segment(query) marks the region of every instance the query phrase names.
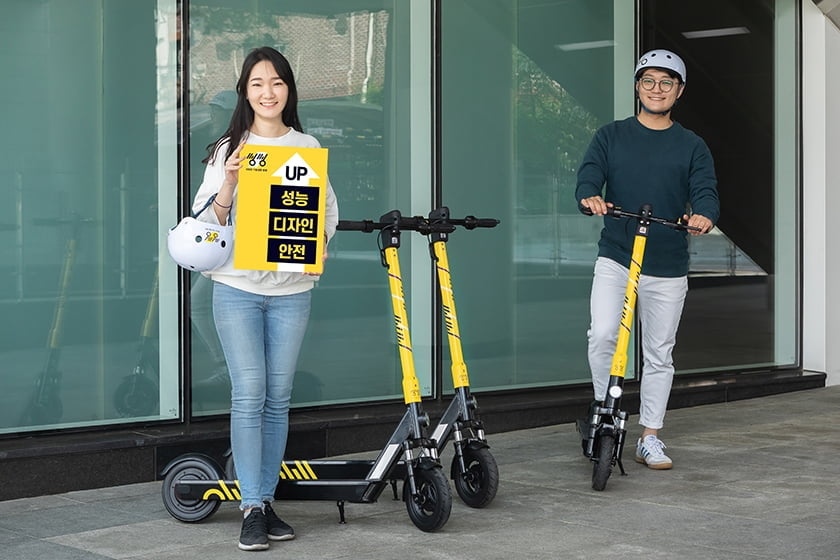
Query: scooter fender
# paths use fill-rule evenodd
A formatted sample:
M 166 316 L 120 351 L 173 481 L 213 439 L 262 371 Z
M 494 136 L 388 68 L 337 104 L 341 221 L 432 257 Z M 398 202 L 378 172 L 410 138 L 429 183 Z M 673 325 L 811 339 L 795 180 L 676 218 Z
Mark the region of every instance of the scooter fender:
M 412 462 L 411 467 L 414 470 L 422 469 L 423 470 L 430 470 L 441 467 L 440 462 L 430 457 L 421 457 L 416 460 Z
M 171 460 L 160 473 L 161 478 L 163 478 L 176 466 L 180 463 L 188 459 L 192 459 L 204 462 L 214 468 L 217 473 L 222 473 L 223 471 L 218 462 L 206 454 L 196 453 L 188 453 L 190 454 L 181 455 Z
M 488 449 L 490 448 L 489 444 L 485 441 L 479 440 L 474 440 L 466 444 L 465 447 L 471 449 Z M 460 475 L 458 462 L 456 457 L 454 457 L 451 466 L 450 478 L 454 480 L 454 479 Z

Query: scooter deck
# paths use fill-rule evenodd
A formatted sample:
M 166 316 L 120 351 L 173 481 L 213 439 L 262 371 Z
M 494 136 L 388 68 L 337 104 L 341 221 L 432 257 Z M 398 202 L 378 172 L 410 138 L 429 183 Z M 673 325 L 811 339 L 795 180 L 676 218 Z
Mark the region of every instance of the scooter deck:
M 375 461 L 361 460 L 330 460 L 310 461 L 299 460 L 282 463 L 280 478 L 275 493 L 275 498 L 290 500 L 339 500 L 355 503 L 373 503 L 389 483 L 404 480 L 407 475 L 405 465 L 402 461 L 395 465 L 386 479 L 377 481 L 366 479 Z M 174 493 L 183 502 L 206 500 L 237 501 L 241 499 L 238 480 L 199 480 L 181 479 L 174 485 Z
M 374 502 L 389 482 L 405 480 L 407 473 L 404 462 L 398 461 L 381 481 L 369 478 L 375 462 L 371 460 L 314 460 L 304 461 L 284 462 L 281 467 L 280 478 L 274 496 L 279 499 L 318 500 L 332 499 L 358 503 Z
M 301 481 L 293 484 L 279 485 L 275 495 L 277 499 L 296 500 L 332 500 L 356 503 L 373 502 L 377 499 L 365 498 L 372 495 L 377 497 L 381 494 L 381 490 L 372 494 L 368 492 L 372 484 L 378 484 L 384 487 L 386 482 L 370 483 L 363 480 L 336 480 L 332 481 Z M 241 501 L 241 496 L 238 481 L 222 480 L 181 480 L 176 483 L 173 490 L 176 498 L 184 503 L 215 500 L 222 501 Z

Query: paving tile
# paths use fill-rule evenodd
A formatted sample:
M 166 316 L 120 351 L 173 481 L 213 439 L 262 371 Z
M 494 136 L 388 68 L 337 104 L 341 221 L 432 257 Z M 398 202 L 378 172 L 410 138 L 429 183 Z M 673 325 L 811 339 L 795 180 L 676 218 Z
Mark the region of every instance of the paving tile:
M 438 533 L 423 533 L 411 523 L 403 501 L 392 499 L 389 489 L 374 504 L 346 504 L 347 524 L 339 524 L 338 509 L 334 501 L 295 501 L 278 503 L 275 509 L 296 528 L 297 539 L 273 544 L 269 552 L 259 557 L 330 560 L 395 559 L 417 554 L 428 560 L 527 558 L 531 560 L 623 558 L 706 560 L 804 560 L 836 557 L 840 544 L 840 444 L 834 430 L 840 420 L 840 386 L 670 411 L 662 436 L 676 465 L 671 471 L 655 471 L 633 462 L 633 446 L 641 429 L 631 421 L 624 458 L 627 477 L 614 472 L 603 492 L 591 490 L 592 465 L 580 452 L 580 439 L 571 423 L 487 436 L 499 469 L 500 485 L 496 499 L 483 509 L 471 509 L 461 502 L 454 489 L 451 517 Z M 242 516 L 234 503 L 224 503 L 212 517 L 192 525 L 172 519 L 161 504 L 160 481 L 0 503 L 0 560 L 212 560 L 239 557 L 236 545 Z M 451 445 L 440 457 L 447 473 L 452 456 Z M 344 456 L 370 458 L 375 452 Z M 812 410 L 819 410 L 819 422 L 815 424 Z

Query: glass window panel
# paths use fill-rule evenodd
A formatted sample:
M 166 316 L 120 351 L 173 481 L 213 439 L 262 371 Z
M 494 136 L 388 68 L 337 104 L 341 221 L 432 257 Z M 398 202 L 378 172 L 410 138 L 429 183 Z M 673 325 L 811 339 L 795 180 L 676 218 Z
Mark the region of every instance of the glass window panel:
M 577 166 L 597 127 L 613 119 L 618 102 L 614 97 L 615 33 L 632 37 L 633 18 L 616 18 L 612 0 L 559 1 L 457 0 L 442 2 L 442 88 L 443 200 L 455 216 L 469 214 L 500 218 L 497 229 L 453 233 L 449 246 L 465 356 L 472 371 L 471 386 L 481 389 L 548 385 L 588 381 L 586 335 L 589 319 L 588 300 L 599 229 L 597 222 L 579 214 L 574 201 Z M 624 96 L 632 101 L 632 88 Z
M 175 57 L 157 58 L 174 38 L 175 3 L 151 0 L 123 3 L 82 0 L 75 2 L 10 0 L 3 3 L 0 24 L 0 50 L 5 71 L 21 86 L 0 91 L 0 115 L 9 134 L 1 141 L 0 178 L 11 203 L 0 208 L 0 282 L 0 309 L 4 318 L 0 331 L 0 432 L 16 432 L 177 417 L 177 337 L 158 347 L 159 323 L 177 323 L 177 314 L 158 315 L 158 266 L 161 229 L 158 214 L 159 176 L 177 177 L 174 160 L 164 169 L 157 154 L 165 139 L 171 152 L 176 147 L 175 106 L 156 106 L 159 91 L 168 90 L 170 99 L 175 100 Z M 166 35 L 159 36 L 162 21 L 170 21 Z M 167 185 L 174 194 L 174 180 Z
M 722 213 L 718 226 L 710 235 L 690 238 L 690 287 L 674 353 L 678 373 L 795 365 L 797 358 L 797 314 L 796 215 L 797 170 L 796 87 L 797 29 L 796 0 L 773 0 L 743 3 L 709 0 L 676 3 L 648 0 L 641 4 L 643 48 L 671 48 L 687 60 L 687 88 L 674 112 L 675 119 L 705 139 L 715 159 Z M 705 37 L 693 38 L 687 31 L 706 31 Z M 743 30 L 735 34 L 719 33 L 715 30 Z M 740 80 L 741 87 L 726 86 Z
M 428 202 L 415 211 L 413 206 L 430 199 L 430 84 L 430 5 L 424 2 L 371 1 L 260 2 L 258 11 L 237 1 L 190 1 L 190 181 L 193 194 L 200 184 L 207 144 L 216 140 L 226 127 L 229 116 L 219 104 L 234 86 L 244 57 L 251 48 L 267 44 L 280 50 L 291 62 L 298 86 L 300 115 L 304 131 L 316 137 L 329 151 L 329 176 L 337 196 L 341 219 L 376 219 L 393 208 L 409 214 L 429 212 Z M 386 271 L 381 265 L 375 233 L 339 232 L 330 244 L 325 274 L 313 294 L 312 314 L 294 385 L 293 406 L 362 401 L 401 396 L 401 382 Z M 191 299 L 194 414 L 227 413 L 229 406 L 229 389 L 210 311 L 212 289 L 208 280 L 194 274 Z M 423 394 L 431 395 L 431 326 L 428 251 L 411 250 L 416 242 L 405 233 L 400 255 L 411 326 L 411 336 Z

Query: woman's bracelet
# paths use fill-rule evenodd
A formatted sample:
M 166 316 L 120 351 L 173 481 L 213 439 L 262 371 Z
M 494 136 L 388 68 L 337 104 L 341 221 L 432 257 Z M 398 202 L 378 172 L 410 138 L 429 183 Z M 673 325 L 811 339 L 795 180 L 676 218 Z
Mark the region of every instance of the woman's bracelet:
M 233 202 L 231 200 L 231 204 L 226 206 L 227 205 L 223 205 L 220 203 L 218 201 L 215 197 L 213 203 L 215 204 L 222 208 L 226 209 L 230 209 L 232 206 Z

